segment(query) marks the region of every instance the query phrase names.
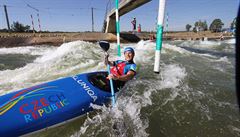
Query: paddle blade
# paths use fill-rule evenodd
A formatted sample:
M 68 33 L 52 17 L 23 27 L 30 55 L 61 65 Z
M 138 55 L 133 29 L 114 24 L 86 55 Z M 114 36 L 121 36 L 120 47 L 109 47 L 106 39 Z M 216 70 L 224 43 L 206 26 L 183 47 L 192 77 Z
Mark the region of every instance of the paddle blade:
M 99 41 L 99 44 L 102 49 L 106 52 L 109 50 L 110 44 L 106 41 Z

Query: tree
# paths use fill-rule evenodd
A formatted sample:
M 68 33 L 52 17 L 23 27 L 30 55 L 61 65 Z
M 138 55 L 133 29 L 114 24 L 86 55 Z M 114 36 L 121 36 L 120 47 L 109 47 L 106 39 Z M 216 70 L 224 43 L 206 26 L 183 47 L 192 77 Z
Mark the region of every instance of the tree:
M 209 29 L 210 30 L 213 32 L 220 32 L 221 31 L 224 24 L 221 20 L 222 19 L 217 19 L 213 20 L 213 21 L 210 26 Z
M 197 32 L 200 31 L 200 22 L 195 22 L 194 24 L 195 28 L 194 26 L 195 29 L 193 29 Z
M 194 26 L 196 27 L 194 27 L 195 29 L 193 30 L 198 31 L 207 31 L 208 30 L 208 26 L 206 21 L 202 22 L 201 20 L 196 22 L 195 22 Z
M 196 27 L 195 28 L 194 26 L 192 31 L 196 33 L 197 32 Z
M 192 26 L 188 24 L 186 26 L 186 31 L 190 31 L 190 29 Z
M 26 26 L 22 24 L 17 21 L 18 22 L 13 22 L 13 24 L 11 26 L 12 31 L 17 32 L 26 32 L 30 30 L 30 26 L 28 25 L 26 25 Z
M 208 26 L 206 21 L 204 21 L 203 23 L 202 21 L 202 26 L 204 31 L 207 31 L 208 30 Z

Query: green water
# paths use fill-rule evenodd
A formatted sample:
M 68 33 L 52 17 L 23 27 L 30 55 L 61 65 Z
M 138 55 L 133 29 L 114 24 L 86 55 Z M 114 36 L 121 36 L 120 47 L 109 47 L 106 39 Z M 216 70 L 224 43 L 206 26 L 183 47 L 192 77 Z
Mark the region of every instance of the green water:
M 121 46 L 131 45 L 135 48 L 136 52 L 135 62 L 140 66 L 137 77 L 128 83 L 118 95 L 117 103 L 117 107 L 113 110 L 107 107 L 96 106 L 95 110 L 84 116 L 67 124 L 38 133 L 30 136 L 44 137 L 75 136 L 87 137 L 92 136 L 102 137 L 111 136 L 132 136 L 137 137 L 141 136 L 158 137 L 203 137 L 207 136 L 212 137 L 236 137 L 240 136 L 240 118 L 236 100 L 235 77 L 234 67 L 235 57 L 234 43 L 230 41 L 178 41 L 164 42 L 161 57 L 161 70 L 160 74 L 153 73 L 155 44 L 147 41 L 142 41 L 136 44 L 127 44 Z M 54 48 L 46 49 L 36 56 L 25 54 L 9 54 L 10 48 L 8 54 L 1 54 L 0 64 L 0 79 L 1 83 L 0 88 L 0 94 L 4 94 L 20 88 L 31 86 L 36 84 L 79 73 L 106 69 L 103 64 L 103 54 L 96 43 L 76 42 L 74 43 L 68 43 L 58 48 Z M 116 44 L 111 44 L 110 59 L 115 59 L 117 52 L 117 48 Z

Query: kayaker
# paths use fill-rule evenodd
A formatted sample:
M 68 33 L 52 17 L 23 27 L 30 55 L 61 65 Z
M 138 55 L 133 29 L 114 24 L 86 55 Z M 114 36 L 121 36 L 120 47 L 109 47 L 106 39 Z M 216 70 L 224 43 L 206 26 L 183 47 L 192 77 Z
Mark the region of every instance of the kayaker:
M 108 59 L 109 55 L 106 55 L 105 59 L 105 63 L 106 65 L 108 64 L 113 67 L 111 69 L 111 74 L 107 77 L 108 79 L 112 78 L 114 80 L 125 82 L 132 79 L 136 74 L 136 65 L 133 60 L 133 59 L 135 55 L 134 49 L 130 47 L 126 47 L 124 50 L 124 54 L 125 60 L 109 61 Z

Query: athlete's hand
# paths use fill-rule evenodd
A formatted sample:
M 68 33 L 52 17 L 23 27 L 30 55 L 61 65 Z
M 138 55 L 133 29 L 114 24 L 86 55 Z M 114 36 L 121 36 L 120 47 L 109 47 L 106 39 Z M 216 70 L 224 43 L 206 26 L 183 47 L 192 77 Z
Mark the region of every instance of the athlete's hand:
M 118 78 L 118 77 L 112 74 L 109 74 L 107 78 L 107 79 L 111 80 L 109 79 L 117 80 Z

